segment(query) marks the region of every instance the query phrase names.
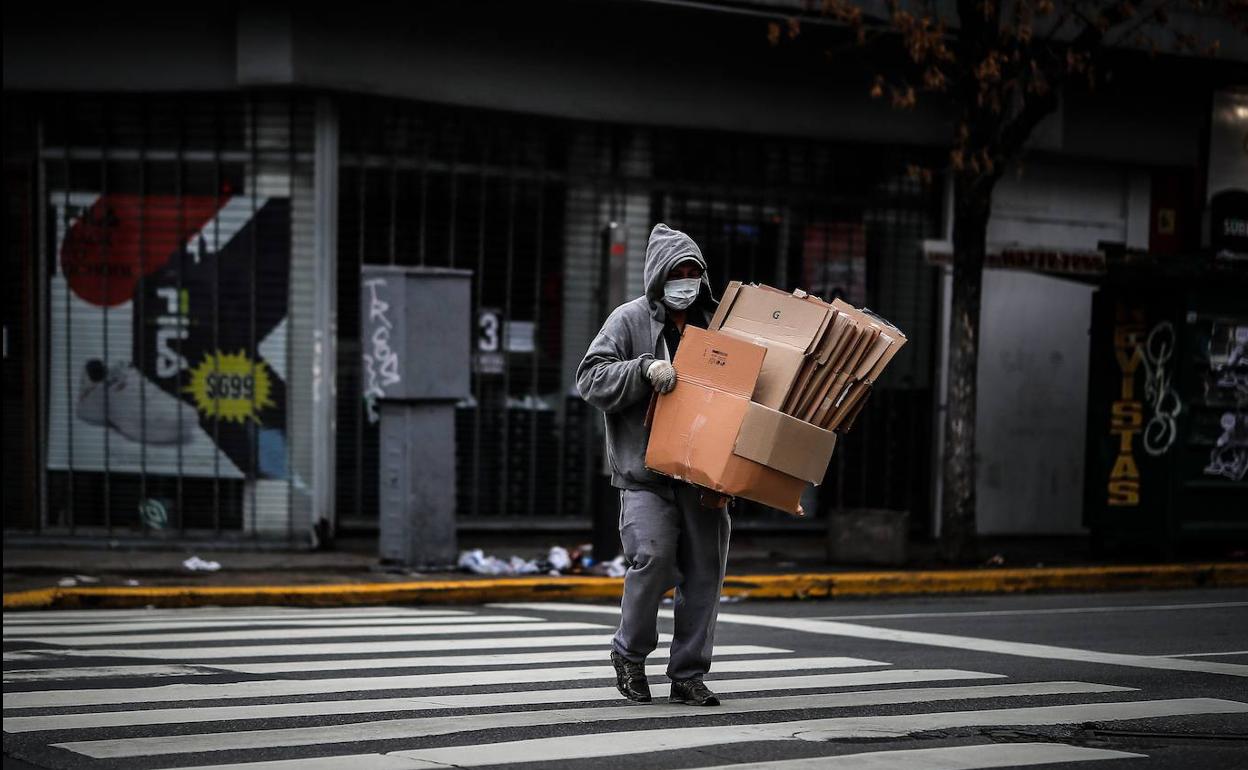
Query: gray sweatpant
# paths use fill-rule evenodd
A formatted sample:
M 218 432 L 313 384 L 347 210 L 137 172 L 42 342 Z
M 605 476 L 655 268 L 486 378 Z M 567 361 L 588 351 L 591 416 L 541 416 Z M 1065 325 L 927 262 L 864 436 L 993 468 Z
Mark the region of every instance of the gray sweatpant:
M 675 587 L 674 631 L 667 671 L 669 678 L 682 679 L 706 674 L 710 668 L 719 599 L 725 573 L 731 526 L 728 510 L 702 508 L 698 488 L 677 483 L 673 502 L 655 492 L 643 490 L 621 490 L 620 531 L 624 555 L 630 566 L 625 574 L 620 625 L 613 640 L 613 649 L 630 661 L 641 662 L 658 646 L 657 614 L 664 593 Z

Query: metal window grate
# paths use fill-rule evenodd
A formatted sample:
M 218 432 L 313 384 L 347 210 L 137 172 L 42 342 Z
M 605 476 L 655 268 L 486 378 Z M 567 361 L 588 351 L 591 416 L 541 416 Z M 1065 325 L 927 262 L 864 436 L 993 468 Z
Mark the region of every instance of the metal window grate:
M 476 313 L 481 325 L 471 397 L 459 406 L 457 422 L 460 521 L 558 522 L 589 517 L 601 468 L 601 418 L 576 395 L 572 372 L 609 309 L 639 292 L 646 235 L 656 220 L 688 230 L 707 253 L 717 292 L 732 278 L 843 294 L 894 319 L 911 334 L 911 342 L 839 454 L 820 493 L 820 509 L 867 507 L 908 508 L 920 526 L 927 521 L 934 271 L 923 263 L 917 242 L 936 233 L 938 193 L 905 177 L 906 157 L 874 149 L 714 133 L 603 125 L 364 98 L 343 105 L 339 245 L 338 513 L 340 526 L 367 526 L 376 519 L 376 430 L 362 401 L 359 380 L 358 277 L 361 264 L 432 264 L 474 269 Z M 608 227 L 628 257 L 624 276 L 610 276 Z
M 296 476 L 287 428 L 297 400 L 290 390 L 292 275 L 300 226 L 298 180 L 310 174 L 310 107 L 301 98 L 99 94 L 6 97 L 6 108 L 20 104 L 23 121 L 33 127 L 23 146 L 38 175 L 23 201 L 38 247 L 6 253 L 6 262 L 31 280 L 28 296 L 40 325 L 28 336 L 46 349 L 39 389 L 27 403 L 43 493 L 30 522 L 46 533 L 146 537 L 291 538 L 290 500 Z M 6 119 L 6 154 L 18 121 Z

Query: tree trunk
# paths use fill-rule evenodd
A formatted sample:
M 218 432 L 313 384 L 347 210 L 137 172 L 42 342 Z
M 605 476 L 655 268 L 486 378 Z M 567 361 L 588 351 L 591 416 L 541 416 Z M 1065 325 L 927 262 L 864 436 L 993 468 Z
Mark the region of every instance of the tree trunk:
M 946 559 L 959 562 L 976 559 L 976 452 L 975 447 L 977 376 L 982 275 L 986 248 L 986 233 L 991 204 L 991 185 L 959 175 L 954 188 L 953 261 L 953 285 L 950 330 L 948 382 L 944 444 L 941 549 Z

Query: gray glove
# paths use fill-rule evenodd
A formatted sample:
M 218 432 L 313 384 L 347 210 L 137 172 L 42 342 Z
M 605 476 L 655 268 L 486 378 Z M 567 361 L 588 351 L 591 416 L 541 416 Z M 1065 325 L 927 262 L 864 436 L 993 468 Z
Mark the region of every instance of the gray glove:
M 666 394 L 674 388 L 677 378 L 676 371 L 672 365 L 664 360 L 655 360 L 646 368 L 646 375 L 656 391 L 662 394 Z

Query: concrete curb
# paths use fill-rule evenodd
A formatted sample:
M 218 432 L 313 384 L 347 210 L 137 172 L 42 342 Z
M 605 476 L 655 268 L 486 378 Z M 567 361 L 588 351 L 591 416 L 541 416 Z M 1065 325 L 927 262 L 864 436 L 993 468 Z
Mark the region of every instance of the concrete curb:
M 599 577 L 542 577 L 386 583 L 279 586 L 105 587 L 46 588 L 3 594 L 3 610 L 282 605 L 303 606 L 464 603 L 548 600 L 579 601 L 620 599 L 623 579 Z M 759 599 L 815 599 L 952 594 L 981 594 L 1053 591 L 1099 591 L 1248 586 L 1248 563 L 1206 563 L 1202 564 L 921 571 L 859 572 L 731 576 L 724 581 L 724 596 Z

